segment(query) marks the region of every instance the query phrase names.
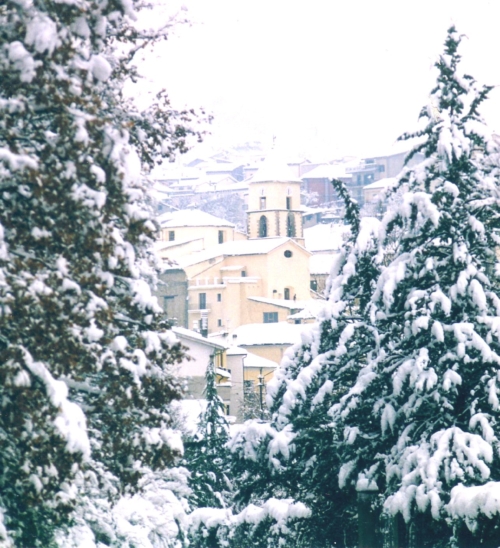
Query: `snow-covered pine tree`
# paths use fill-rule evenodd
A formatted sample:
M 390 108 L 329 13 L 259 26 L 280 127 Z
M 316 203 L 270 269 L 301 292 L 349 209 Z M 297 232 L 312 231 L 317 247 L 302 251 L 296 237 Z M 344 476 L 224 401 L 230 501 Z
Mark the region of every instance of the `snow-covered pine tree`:
M 352 546 L 356 545 L 355 494 L 341 492 L 338 485 L 338 475 L 341 464 L 338 457 L 338 446 L 341 438 L 333 428 L 329 410 L 355 380 L 359 371 L 376 345 L 376 337 L 369 324 L 367 309 L 379 271 L 378 260 L 378 247 L 375 236 L 378 232 L 379 222 L 375 219 L 359 219 L 359 206 L 351 198 L 342 181 L 334 180 L 333 184 L 337 193 L 345 203 L 345 222 L 351 226 L 350 237 L 335 260 L 327 288 L 327 301 L 317 323 L 303 333 L 303 342 L 287 353 L 268 388 L 268 402 L 272 416 L 271 423 L 265 426 L 253 421 L 231 441 L 238 489 L 236 500 L 239 508 L 275 498 L 303 502 L 311 511 L 281 533 L 288 546 Z
M 189 483 L 192 492 L 189 498 L 189 504 L 192 509 L 206 508 L 221 509 L 226 508 L 230 502 L 231 494 L 231 488 L 229 464 L 229 451 L 227 444 L 229 437 L 229 425 L 226 418 L 224 404 L 217 391 L 216 380 L 216 372 L 212 355 L 206 371 L 205 379 L 206 383 L 204 394 L 206 402 L 206 408 L 200 415 L 197 429 L 191 439 L 185 440 L 185 462 L 191 472 Z M 191 531 L 192 542 L 199 547 L 206 546 L 210 548 L 217 546 L 216 531 L 202 528 Z
M 438 72 L 437 85 L 432 91 L 430 106 L 420 112 L 426 126 L 421 131 L 403 137 L 421 139 L 412 152 L 423 151 L 426 159 L 418 166 L 407 169 L 399 179 L 399 190 L 405 190 L 402 203 L 394 204 L 381 222 L 387 239 L 399 229 L 400 239 L 394 256 L 379 278 L 370 316 L 381 337 L 378 355 L 362 370 L 355 384 L 332 411 L 337 429 L 344 432 L 342 480 L 361 489 L 378 486 L 387 514 L 401 515 L 409 526 L 417 524 L 420 516 L 426 516 L 426 527 L 410 527 L 408 542 L 418 546 L 497 546 L 500 481 L 499 409 L 500 357 L 500 306 L 496 250 L 499 244 L 500 203 L 497 148 L 478 110 L 491 88 L 478 86 L 472 77 L 460 72 L 458 48 L 462 38 L 453 27 L 448 30 L 444 51 L 436 64 Z M 467 523 L 474 535 L 462 526 Z
M 191 439 L 185 441 L 185 452 L 186 462 L 192 470 L 190 483 L 193 493 L 190 501 L 193 508 L 206 507 L 224 508 L 227 503 L 225 494 L 231 486 L 228 477 L 228 470 L 229 452 L 227 446 L 229 438 L 229 425 L 226 418 L 224 404 L 217 391 L 215 366 L 212 355 L 205 374 L 206 385 L 204 393 L 206 403 L 206 407 L 200 416 L 197 430 Z
M 183 448 L 178 435 L 171 428 L 170 400 L 180 397 L 181 389 L 170 367 L 183 353 L 164 321 L 144 277 L 154 278 L 154 268 L 147 250 L 156 230 L 145 208 L 145 187 L 140 176 L 141 162 L 185 148 L 190 114 L 173 112 L 163 94 L 154 108 L 141 114 L 122 97 L 123 82 L 136 72 L 132 63 L 134 49 L 152 37 L 132 29 L 135 2 L 123 0 L 5 0 L 0 6 L 0 369 L 1 380 L 0 535 L 7 545 L 51 547 L 55 529 L 65 524 L 76 501 L 74 476 L 91 475 L 95 487 L 111 476 L 115 496 L 136 489 L 143 475 L 170 465 Z M 99 540 L 110 542 L 103 532 Z

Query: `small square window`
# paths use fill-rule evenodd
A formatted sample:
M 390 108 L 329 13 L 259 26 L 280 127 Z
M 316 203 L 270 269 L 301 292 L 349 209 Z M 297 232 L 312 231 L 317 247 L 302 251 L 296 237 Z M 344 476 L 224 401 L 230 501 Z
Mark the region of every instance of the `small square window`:
M 264 312 L 263 324 L 264 323 L 277 323 L 278 321 L 278 313 L 276 312 Z
M 241 273 L 241 277 L 245 277 L 247 276 L 246 271 L 243 270 Z

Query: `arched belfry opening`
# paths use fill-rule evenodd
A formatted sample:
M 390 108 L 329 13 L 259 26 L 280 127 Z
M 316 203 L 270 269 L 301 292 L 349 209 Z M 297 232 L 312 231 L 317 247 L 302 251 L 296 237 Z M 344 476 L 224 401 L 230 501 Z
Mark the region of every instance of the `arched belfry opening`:
M 265 215 L 262 215 L 259 220 L 259 237 L 267 237 L 268 233 L 267 218 Z
M 295 237 L 296 235 L 295 218 L 293 214 L 289 213 L 287 216 L 287 237 Z

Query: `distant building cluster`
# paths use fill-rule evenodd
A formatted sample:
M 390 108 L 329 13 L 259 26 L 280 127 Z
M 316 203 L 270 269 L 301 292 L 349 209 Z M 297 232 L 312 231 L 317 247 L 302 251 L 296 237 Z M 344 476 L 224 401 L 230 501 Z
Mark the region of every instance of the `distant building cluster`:
M 287 348 L 300 341 L 301 324 L 314 321 L 322 306 L 324 290 L 334 257 L 349 234 L 349 228 L 343 224 L 342 210 L 330 182 L 332 178 L 341 179 L 368 214 L 376 215 L 385 205 L 380 198 L 402 168 L 405 152 L 342 163 L 316 164 L 306 161 L 287 164 L 274 150 L 262 162 L 246 164 L 215 157 L 209 161 L 195 160 L 186 166 L 154 173 L 154 196 L 158 210 L 157 222 L 160 228 L 156 251 L 163 263 L 157 295 L 166 315 L 174 325 L 177 336 L 189 348 L 192 359 L 182 364 L 180 373 L 188 379 L 192 398 L 202 398 L 204 373 L 211 356 L 216 360 L 219 393 L 226 405 L 227 412 L 239 421 L 264 413 L 265 387 Z

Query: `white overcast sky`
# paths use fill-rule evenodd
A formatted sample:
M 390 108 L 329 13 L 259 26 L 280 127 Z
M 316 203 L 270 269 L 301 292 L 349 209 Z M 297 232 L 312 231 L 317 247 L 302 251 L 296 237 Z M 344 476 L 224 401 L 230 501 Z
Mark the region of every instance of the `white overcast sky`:
M 386 152 L 402 132 L 415 130 L 419 111 L 426 102 L 435 81 L 434 63 L 442 49 L 447 29 L 452 23 L 467 37 L 462 44 L 463 68 L 483 84 L 500 85 L 500 0 L 184 0 L 185 14 L 192 24 L 176 26 L 167 43 L 147 55 L 142 67 L 148 81 L 147 90 L 165 86 L 175 106 L 203 107 L 215 116 L 206 145 L 225 147 L 256 140 L 271 144 L 273 139 L 292 156 L 331 159 L 346 155 L 367 156 Z M 500 88 L 493 91 L 482 112 L 492 128 L 500 130 Z M 171 0 L 156 0 L 174 9 Z M 162 20 L 161 10 L 154 18 L 158 22 Z

